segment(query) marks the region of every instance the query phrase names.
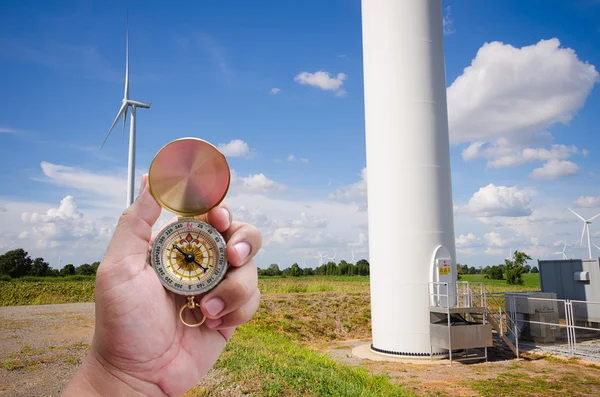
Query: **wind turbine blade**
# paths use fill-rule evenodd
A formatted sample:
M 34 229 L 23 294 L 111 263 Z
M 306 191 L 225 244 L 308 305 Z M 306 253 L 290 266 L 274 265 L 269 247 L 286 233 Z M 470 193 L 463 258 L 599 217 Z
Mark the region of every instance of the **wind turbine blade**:
M 110 134 L 113 129 L 118 121 L 119 117 L 120 118 L 128 104 L 125 102 L 124 102 L 121 107 L 112 125 L 107 134 L 103 143 L 102 142 L 101 150 L 104 145 Z
M 596 217 L 600 216 L 600 213 L 587 220 L 589 222 L 596 218 Z
M 124 99 L 127 100 L 129 99 L 129 74 L 128 53 L 128 22 L 127 20 L 126 37 L 126 69 L 125 82 Z
M 592 243 L 599 251 L 600 249 L 600 247 L 594 243 Z
M 580 247 L 582 247 L 583 240 L 585 233 L 586 229 L 586 225 L 584 222 L 584 224 L 581 237 L 580 242 Z
M 586 222 L 586 220 L 570 208 L 568 208 L 569 210 L 581 220 L 584 222 Z
M 126 125 L 128 109 L 128 107 L 126 107 L 125 110 L 123 120 L 122 138 L 122 142 L 124 142 L 124 133 Z

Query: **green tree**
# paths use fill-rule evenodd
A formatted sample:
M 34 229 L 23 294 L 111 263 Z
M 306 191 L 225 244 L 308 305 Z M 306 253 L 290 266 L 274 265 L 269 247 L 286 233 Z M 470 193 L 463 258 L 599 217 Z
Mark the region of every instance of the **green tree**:
M 60 271 L 60 275 L 64 277 L 65 276 L 75 275 L 75 269 L 74 265 L 70 264 L 66 264 Z
M 50 267 L 48 263 L 44 261 L 44 259 L 40 257 L 37 257 L 33 262 L 31 268 L 30 275 L 33 276 L 43 277 L 51 275 L 50 274 Z
M 539 273 L 539 270 L 537 266 L 533 266 L 531 270 L 531 274 L 532 273 L 536 274 Z
M 495 265 L 490 267 L 488 265 L 486 272 L 485 278 L 497 280 L 501 280 L 505 277 L 503 277 L 504 274 L 502 266 Z
M 97 270 L 100 264 L 100 262 L 98 261 L 91 263 L 92 270 L 93 269 L 95 275 L 97 272 Z
M 326 266 L 326 275 L 331 276 L 335 275 L 339 275 L 339 269 L 336 263 L 332 261 L 329 261 Z
M 370 265 L 368 261 L 364 259 L 360 259 L 356 264 L 356 268 L 358 273 L 358 275 L 365 276 L 371 275 L 370 274 Z
M 530 273 L 531 271 L 531 266 L 529 265 L 524 265 L 524 273 Z
M 293 277 L 297 277 L 301 276 L 303 272 L 302 270 L 297 263 L 295 263 L 291 266 L 289 275 Z
M 20 248 L 7 252 L 0 256 L 0 274 L 6 274 L 13 278 L 22 277 L 31 274 L 33 261 L 25 250 Z
M 306 276 L 313 276 L 315 274 L 312 268 L 308 267 L 301 270 L 303 270 L 303 275 Z
M 324 264 L 322 265 L 321 265 L 316 268 L 314 273 L 317 275 L 326 275 L 327 273 L 327 266 L 328 265 Z
M 505 259 L 504 269 L 506 278 L 508 284 L 515 285 L 522 285 L 524 282 L 522 278 L 522 274 L 525 273 L 525 267 L 524 267 L 528 260 L 533 259 L 525 253 L 519 251 L 515 251 L 512 259 Z
M 278 264 L 271 264 L 268 269 L 268 275 L 271 276 L 278 276 L 282 275 L 282 272 L 279 267 Z
M 76 268 L 75 269 L 75 274 L 80 275 L 85 275 L 87 276 L 96 274 L 92 266 L 91 265 L 86 263 L 81 265 Z

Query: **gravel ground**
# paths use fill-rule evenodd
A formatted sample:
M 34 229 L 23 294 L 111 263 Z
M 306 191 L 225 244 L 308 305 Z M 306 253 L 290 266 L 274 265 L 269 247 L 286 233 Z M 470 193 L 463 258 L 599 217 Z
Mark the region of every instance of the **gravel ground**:
M 0 396 L 53 396 L 58 396 L 76 370 L 89 348 L 94 329 L 94 303 L 88 303 L 55 305 L 0 307 Z M 352 348 L 366 341 L 353 340 L 314 348 L 328 354 L 333 358 L 345 364 L 363 367 L 375 373 L 383 373 L 421 395 L 450 396 L 477 396 L 481 395 L 470 388 L 468 382 L 497 378 L 501 374 L 514 372 L 544 376 L 548 374 L 569 378 L 585 376 L 589 379 L 598 379 L 598 368 L 571 362 L 559 363 L 552 361 L 535 359 L 505 360 L 490 351 L 490 361 L 468 364 L 426 366 L 361 360 L 352 355 Z M 189 396 L 239 397 L 245 395 L 242 387 L 226 382 L 226 375 L 221 371 L 212 371 L 199 384 L 204 393 L 190 393 Z M 600 387 L 589 384 L 589 395 L 600 395 Z M 596 346 L 589 345 L 590 350 L 595 350 Z M 549 394 L 539 393 L 535 396 L 544 396 Z M 577 383 L 577 387 L 586 387 Z
M 92 339 L 94 326 L 94 303 L 89 303 L 52 305 L 0 307 L 0 396 L 23 397 L 54 397 L 59 395 L 76 371 L 81 361 L 87 353 Z M 224 374 L 219 371 L 212 371 L 198 384 L 212 397 L 238 397 L 245 396 L 237 385 L 223 385 Z

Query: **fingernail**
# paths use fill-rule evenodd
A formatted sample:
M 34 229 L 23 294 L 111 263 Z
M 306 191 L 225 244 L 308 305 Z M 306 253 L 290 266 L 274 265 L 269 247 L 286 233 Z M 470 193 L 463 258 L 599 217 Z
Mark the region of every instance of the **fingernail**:
M 225 208 L 222 208 L 221 206 L 220 210 L 223 216 L 227 219 L 228 223 L 228 227 L 231 223 L 231 215 L 229 211 Z
M 221 312 L 224 308 L 225 304 L 224 303 L 221 299 L 217 298 L 212 298 L 214 299 L 211 299 L 205 303 L 205 308 L 210 315 L 214 316 Z
M 222 323 L 222 319 L 220 318 L 216 319 L 208 319 L 205 321 L 205 325 L 209 328 L 215 328 L 221 325 Z
M 251 249 L 250 248 L 249 244 L 245 242 L 241 242 L 234 245 L 234 249 L 235 249 L 241 261 L 245 260 L 246 258 L 249 254 Z

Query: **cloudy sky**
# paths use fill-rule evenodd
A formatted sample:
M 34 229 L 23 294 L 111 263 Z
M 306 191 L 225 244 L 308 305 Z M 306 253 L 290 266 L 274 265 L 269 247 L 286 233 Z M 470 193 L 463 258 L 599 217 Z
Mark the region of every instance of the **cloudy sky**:
M 227 155 L 232 169 L 232 186 L 228 198 L 238 219 L 254 223 L 264 234 L 264 247 L 257 257 L 260 266 L 278 262 L 284 268 L 295 262 L 314 268 L 318 252 L 341 259 L 368 258 L 360 2 L 356 0 L 243 2 L 239 1 L 158 3 L 129 1 L 131 99 L 152 102 L 152 108 L 138 110 L 137 175 L 147 171 L 155 152 L 172 139 L 193 135 L 214 143 Z M 600 2 L 592 0 L 472 2 L 444 1 L 445 47 L 456 239 L 459 262 L 476 266 L 500 263 L 511 248 L 525 251 L 535 259 L 551 257 L 566 244 L 569 257 L 587 256 L 587 248 L 578 248 L 583 223 L 567 210 L 569 206 L 588 218 L 600 212 L 600 170 L 598 134 L 600 127 Z M 54 266 L 100 260 L 126 200 L 127 139 L 117 127 L 102 150 L 100 146 L 119 108 L 123 94 L 126 8 L 116 1 L 66 1 L 62 2 L 2 1 L 0 13 L 0 252 L 23 246 L 33 257 L 44 257 Z M 600 224 L 592 224 L 593 241 L 600 245 Z M 164 212 L 159 224 L 173 216 Z

